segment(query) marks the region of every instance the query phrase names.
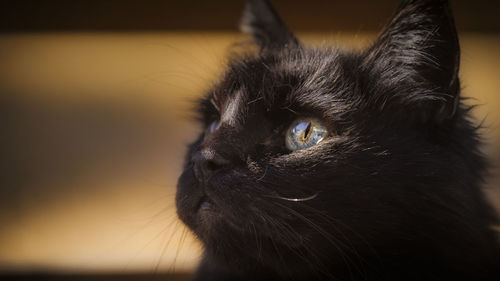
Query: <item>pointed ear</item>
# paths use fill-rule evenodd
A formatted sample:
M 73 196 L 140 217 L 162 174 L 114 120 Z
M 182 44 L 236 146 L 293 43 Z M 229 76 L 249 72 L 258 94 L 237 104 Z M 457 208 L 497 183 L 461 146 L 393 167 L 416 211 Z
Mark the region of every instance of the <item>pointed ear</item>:
M 288 29 L 269 2 L 266 0 L 247 0 L 245 9 L 241 21 L 240 27 L 243 32 L 251 34 L 258 45 L 260 46 L 261 50 L 267 50 L 280 49 L 289 46 L 298 45 L 298 41 Z
M 458 75 L 460 56 L 458 39 L 452 15 L 446 0 L 404 0 L 390 22 L 373 44 L 364 54 L 363 65 L 364 69 L 373 75 L 375 75 L 385 84 L 384 89 L 372 89 L 376 98 L 383 100 L 384 105 L 391 100 L 396 100 L 404 104 L 413 106 L 410 110 L 419 111 L 417 114 L 422 121 L 428 121 L 432 119 L 439 122 L 451 118 L 454 114 L 458 103 L 460 87 Z

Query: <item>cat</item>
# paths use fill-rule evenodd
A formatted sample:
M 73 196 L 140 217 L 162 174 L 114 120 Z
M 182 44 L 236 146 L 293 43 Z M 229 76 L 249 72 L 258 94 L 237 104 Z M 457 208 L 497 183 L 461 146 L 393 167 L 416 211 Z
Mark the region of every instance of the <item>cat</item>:
M 448 3 L 443 0 L 404 0 L 386 27 L 369 47 L 358 52 L 305 46 L 289 30 L 268 1 L 251 0 L 246 3 L 241 28 L 253 37 L 256 51 L 233 58 L 222 77 L 199 103 L 199 114 L 203 129 L 199 137 L 188 149 L 183 172 L 178 181 L 176 203 L 178 215 L 204 245 L 203 258 L 193 278 L 200 281 L 213 280 L 499 280 L 500 254 L 497 235 L 492 228 L 499 220 L 481 192 L 481 185 L 489 164 L 480 150 L 481 136 L 471 119 L 471 107 L 464 104 L 460 96 L 459 68 L 460 54 L 457 33 Z

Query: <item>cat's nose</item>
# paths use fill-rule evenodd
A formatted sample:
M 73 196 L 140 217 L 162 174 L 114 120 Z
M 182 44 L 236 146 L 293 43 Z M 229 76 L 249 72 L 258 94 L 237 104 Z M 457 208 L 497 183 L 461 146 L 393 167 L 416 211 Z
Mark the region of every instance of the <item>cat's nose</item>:
M 192 157 L 191 160 L 194 166 L 194 173 L 196 178 L 201 182 L 205 182 L 218 170 L 219 170 L 228 164 L 230 162 L 219 154 L 211 150 L 205 149 L 195 153 Z

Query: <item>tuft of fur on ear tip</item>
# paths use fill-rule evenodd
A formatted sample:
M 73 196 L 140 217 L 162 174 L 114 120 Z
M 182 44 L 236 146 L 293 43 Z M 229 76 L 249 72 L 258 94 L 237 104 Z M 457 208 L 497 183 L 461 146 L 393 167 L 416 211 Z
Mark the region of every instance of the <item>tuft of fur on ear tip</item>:
M 422 120 L 440 123 L 453 117 L 459 100 L 460 86 L 458 74 L 460 62 L 460 51 L 458 37 L 450 8 L 447 0 L 403 0 L 392 19 L 373 44 L 365 53 L 363 65 L 367 72 L 380 77 L 385 77 L 380 81 L 385 81 L 386 87 L 370 87 L 369 91 L 375 99 L 380 99 L 384 105 L 386 100 L 399 100 L 399 103 L 416 105 L 421 111 Z
M 272 6 L 267 0 L 248 0 L 246 4 L 240 24 L 240 29 L 244 32 L 250 34 L 258 45 L 263 49 L 280 49 L 287 46 L 294 45 L 298 45 L 298 41 L 286 26 Z

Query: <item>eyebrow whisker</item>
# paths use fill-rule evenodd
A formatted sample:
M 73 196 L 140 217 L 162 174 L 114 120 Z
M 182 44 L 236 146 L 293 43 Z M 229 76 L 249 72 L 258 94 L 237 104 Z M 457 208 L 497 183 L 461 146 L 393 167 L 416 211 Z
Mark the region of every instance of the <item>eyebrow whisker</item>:
M 288 201 L 297 202 L 301 202 L 308 201 L 314 199 L 318 196 L 318 192 L 310 196 L 301 198 L 290 198 L 277 195 L 278 196 L 268 196 L 270 197 L 279 199 Z
M 263 97 L 258 97 L 260 98 L 257 98 L 248 102 L 247 105 L 249 105 L 263 99 Z

